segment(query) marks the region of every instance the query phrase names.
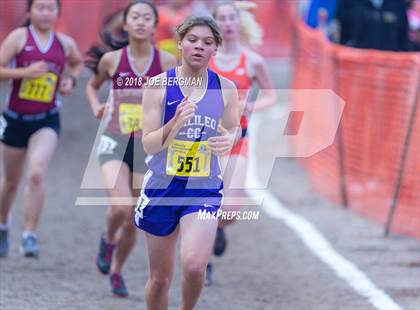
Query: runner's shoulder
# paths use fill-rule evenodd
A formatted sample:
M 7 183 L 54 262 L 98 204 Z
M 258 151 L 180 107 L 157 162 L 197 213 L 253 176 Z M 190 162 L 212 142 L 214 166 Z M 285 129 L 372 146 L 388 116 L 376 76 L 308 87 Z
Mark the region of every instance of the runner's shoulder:
M 167 76 L 167 72 L 166 71 L 159 74 L 149 78 L 150 82 L 149 81 L 146 87 L 149 89 L 154 89 L 165 88 L 162 83 L 161 81 L 165 80 Z
M 265 59 L 258 53 L 250 49 L 245 49 L 245 51 L 247 58 L 248 66 L 250 66 L 253 71 L 258 70 L 256 69 L 260 68 L 265 65 Z
M 163 70 L 167 70 L 176 66 L 177 65 L 177 61 L 175 56 L 169 52 L 158 49 L 159 53 L 159 57 L 161 64 Z
M 118 61 L 119 63 L 122 52 L 122 49 L 116 49 L 118 50 L 114 50 L 105 52 L 101 59 L 102 59 L 107 62 L 112 62 Z
M 61 32 L 56 32 L 57 36 L 61 43 L 66 46 L 72 46 L 72 47 L 76 46 L 76 41 L 70 36 Z
M 5 42 L 7 42 L 8 46 L 13 46 L 16 51 L 19 52 L 22 50 L 27 40 L 28 27 L 20 27 L 13 30 L 9 33 L 4 41 Z
M 167 76 L 167 72 L 163 72 L 155 76 L 149 78 L 147 83 L 144 87 L 145 91 L 142 98 L 146 98 L 155 104 L 161 104 L 163 101 L 164 95 L 166 91 L 166 88 L 161 81 L 163 81 Z M 144 100 L 143 103 L 144 105 Z
M 26 37 L 27 35 L 28 27 L 19 27 L 13 30 L 8 34 L 7 38 L 12 38 L 17 39 L 22 38 L 22 36 Z
M 225 105 L 233 101 L 237 101 L 238 96 L 238 92 L 235 83 L 230 80 L 226 78 L 219 75 L 220 79 L 222 95 L 224 100 Z
M 256 52 L 251 49 L 247 48 L 244 49 L 244 50 L 248 60 L 249 61 L 254 62 L 252 63 L 259 62 L 263 62 L 264 60 L 264 58 L 260 54 Z
M 122 49 L 118 49 L 118 50 L 109 51 L 107 52 L 101 57 L 100 62 L 100 66 L 106 69 L 107 71 L 116 73 L 115 72 L 120 62 L 121 55 L 122 53 Z
M 232 89 L 236 89 L 236 84 L 235 86 L 234 82 L 227 78 L 222 76 L 223 75 L 218 75 L 220 80 L 221 85 L 221 89 L 223 90 Z

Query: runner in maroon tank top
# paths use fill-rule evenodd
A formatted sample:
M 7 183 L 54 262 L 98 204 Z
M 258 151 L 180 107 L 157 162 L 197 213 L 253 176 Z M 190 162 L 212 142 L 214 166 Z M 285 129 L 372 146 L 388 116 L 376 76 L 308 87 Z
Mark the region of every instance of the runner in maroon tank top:
M 56 92 L 60 84 L 60 77 L 64 69 L 66 62 L 66 57 L 64 49 L 56 34 L 50 31 L 46 48 L 42 47 L 39 41 L 38 35 L 34 26 L 31 25 L 25 28 L 27 39 L 24 48 L 14 57 L 14 64 L 16 68 L 27 67 L 37 61 L 42 61 L 46 63 L 46 71 L 41 80 L 21 79 L 12 80 L 12 87 L 10 96 L 6 101 L 6 110 L 12 112 L 20 114 L 36 114 L 49 111 L 58 107 L 58 97 Z
M 8 217 L 23 170 L 26 156 L 28 158 L 27 173 L 28 178 L 23 199 L 25 221 L 21 249 L 23 255 L 27 257 L 37 257 L 39 253 L 36 231 L 43 206 L 46 186 L 45 181 L 45 173 L 49 162 L 55 150 L 60 129 L 59 110 L 59 94 L 68 95 L 74 86 L 81 67 L 81 56 L 73 39 L 63 34 L 54 32 L 54 28 L 60 9 L 60 0 L 28 0 L 28 7 L 29 17 L 28 26 L 18 28 L 11 32 L 3 42 L 0 48 L 0 80 L 9 80 L 9 88 L 0 122 L 0 138 L 2 145 L 4 173 L 0 186 L 0 257 L 7 255 L 9 248 L 9 241 L 8 234 L 9 228 Z
M 122 201 L 121 197 L 132 199 L 138 198 L 144 174 L 147 170 L 145 163 L 145 154 L 141 143 L 142 131 L 142 86 L 147 78 L 154 76 L 177 65 L 175 57 L 165 52 L 155 49 L 152 43 L 152 38 L 158 22 L 158 14 L 156 8 L 148 1 L 134 1 L 123 11 L 124 28 L 128 34 L 128 42 L 119 42 L 112 38 L 109 33 L 102 33 L 103 40 L 113 50 L 104 54 L 104 48 L 94 47 L 87 53 L 93 58 L 86 63 L 95 73 L 88 83 L 86 89 L 86 93 L 94 115 L 106 121 L 106 127 L 98 146 L 98 153 L 102 172 L 108 191 L 111 207 L 107 209 L 106 230 L 101 237 L 96 262 L 99 271 L 104 274 L 110 273 L 112 292 L 119 297 L 127 296 L 128 292 L 121 274 L 124 263 L 135 244 L 137 231 L 133 223 L 134 205 L 126 201 Z M 109 97 L 107 103 L 101 104 L 98 97 L 97 92 L 101 85 L 108 80 L 112 81 Z

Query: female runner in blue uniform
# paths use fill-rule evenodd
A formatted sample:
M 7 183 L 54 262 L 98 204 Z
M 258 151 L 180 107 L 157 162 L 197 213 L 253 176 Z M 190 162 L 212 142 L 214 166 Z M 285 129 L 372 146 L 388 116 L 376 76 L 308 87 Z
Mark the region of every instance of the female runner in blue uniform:
M 234 84 L 208 69 L 210 58 L 215 55 L 217 48 L 221 43 L 221 36 L 217 25 L 211 17 L 190 17 L 176 29 L 180 39 L 178 45 L 182 54 L 182 65 L 155 77 L 154 84 L 150 83 L 143 96 L 143 146 L 148 156 L 146 160 L 149 169 L 145 176 L 142 190 L 135 214 L 135 224 L 146 233 L 150 272 L 145 291 L 147 309 L 166 309 L 168 305 L 168 291 L 172 277 L 177 238 L 180 237 L 180 254 L 182 266 L 182 292 L 181 309 L 193 309 L 197 302 L 203 287 L 205 270 L 211 254 L 218 222 L 216 217 L 212 216 L 205 220 L 200 220 L 199 214 L 213 214 L 220 208 L 223 188 L 219 157 L 229 152 L 240 136 L 238 95 Z M 170 82 L 189 78 L 201 80 L 201 84 L 196 86 Z M 225 128 L 221 132 L 217 132 L 219 123 Z

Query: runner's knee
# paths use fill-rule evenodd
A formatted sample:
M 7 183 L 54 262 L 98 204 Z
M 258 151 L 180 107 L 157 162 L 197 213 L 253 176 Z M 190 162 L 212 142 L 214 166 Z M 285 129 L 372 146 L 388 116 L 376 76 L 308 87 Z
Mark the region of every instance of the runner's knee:
M 207 262 L 204 262 L 204 261 L 193 256 L 192 256 L 188 258 L 184 258 L 182 263 L 184 276 L 187 278 L 194 278 L 203 276 L 206 268 Z
M 132 216 L 132 208 L 131 208 L 128 206 L 112 206 L 111 210 L 110 211 L 113 217 L 116 217 L 126 221 L 130 219 L 131 218 L 130 213 Z
M 44 180 L 44 171 L 42 168 L 34 166 L 35 167 L 30 167 L 28 171 L 28 184 L 31 186 L 39 186 L 43 184 Z
M 2 183 L 4 193 L 5 192 L 10 192 L 8 193 L 14 192 L 17 190 L 19 182 L 19 179 L 11 178 L 5 178 Z
M 161 274 L 159 275 L 152 275 L 150 279 L 150 283 L 151 287 L 154 291 L 163 292 L 168 291 L 170 286 L 171 281 L 171 277 L 169 275 Z
M 123 224 L 123 229 L 125 234 L 129 234 L 131 237 L 135 238 L 137 235 L 137 227 L 133 224 L 133 220 L 132 216 L 128 216 L 130 217 L 126 218 Z

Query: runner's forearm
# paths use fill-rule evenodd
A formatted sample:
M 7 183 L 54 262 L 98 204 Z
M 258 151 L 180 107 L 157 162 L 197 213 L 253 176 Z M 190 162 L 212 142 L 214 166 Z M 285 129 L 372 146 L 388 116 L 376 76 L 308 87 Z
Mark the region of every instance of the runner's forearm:
M 94 108 L 95 107 L 101 105 L 101 103 L 97 95 L 97 90 L 94 86 L 89 83 L 86 86 L 86 96 L 90 105 L 93 110 Z
M 163 126 L 156 130 L 148 133 L 143 136 L 142 142 L 146 153 L 152 155 L 158 153 L 168 147 L 169 143 L 174 139 L 179 129 L 175 127 L 175 119 L 173 118 L 167 123 Z
M 79 64 L 69 65 L 67 71 L 67 75 L 75 78 L 79 78 L 81 74 L 81 72 L 83 65 L 82 63 L 77 63 Z
M 0 67 L 0 80 L 15 79 L 21 79 L 25 77 L 25 69 L 27 68 L 14 68 Z
M 234 141 L 233 145 L 236 145 L 237 143 L 240 139 L 242 135 L 242 130 L 240 126 L 235 126 L 235 127 L 228 129 L 228 132 L 234 136 Z

